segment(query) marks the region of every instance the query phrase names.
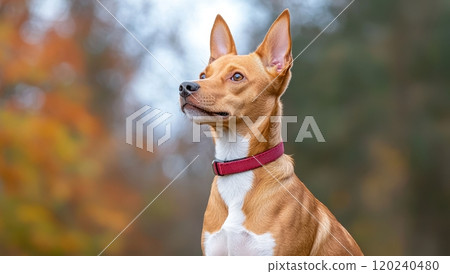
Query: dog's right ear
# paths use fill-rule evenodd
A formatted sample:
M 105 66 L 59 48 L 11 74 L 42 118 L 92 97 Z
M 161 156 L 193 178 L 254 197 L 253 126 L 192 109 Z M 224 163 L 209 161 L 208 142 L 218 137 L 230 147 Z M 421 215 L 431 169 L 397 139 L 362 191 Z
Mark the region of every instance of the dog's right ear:
M 237 54 L 234 41 L 228 26 L 219 13 L 216 17 L 211 33 L 210 40 L 210 56 L 209 63 L 211 63 L 215 60 L 224 55 L 229 54 Z
M 277 73 L 286 73 L 292 65 L 291 41 L 290 28 L 290 17 L 289 10 L 285 9 L 275 21 L 270 28 L 263 41 L 255 52 L 260 56 L 264 64 L 268 69 Z

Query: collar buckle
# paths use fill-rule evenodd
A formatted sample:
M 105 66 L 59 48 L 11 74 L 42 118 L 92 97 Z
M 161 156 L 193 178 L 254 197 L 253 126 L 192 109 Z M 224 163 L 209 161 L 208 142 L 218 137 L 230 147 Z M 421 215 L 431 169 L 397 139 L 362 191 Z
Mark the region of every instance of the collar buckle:
M 219 176 L 223 176 L 224 175 L 220 173 L 219 170 L 218 166 L 216 165 L 219 163 L 224 163 L 224 161 L 218 160 L 213 160 L 211 164 L 212 165 L 212 169 L 214 174 Z

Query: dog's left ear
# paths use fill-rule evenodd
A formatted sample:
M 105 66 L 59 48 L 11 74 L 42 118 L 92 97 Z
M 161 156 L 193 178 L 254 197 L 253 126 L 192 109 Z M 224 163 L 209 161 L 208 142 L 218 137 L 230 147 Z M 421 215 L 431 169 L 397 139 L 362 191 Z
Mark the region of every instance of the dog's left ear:
M 288 71 L 292 64 L 291 42 L 290 27 L 290 17 L 289 10 L 285 9 L 274 22 L 266 35 L 264 39 L 255 52 L 260 56 L 264 64 L 269 70 L 274 69 L 278 73 L 284 72 Z

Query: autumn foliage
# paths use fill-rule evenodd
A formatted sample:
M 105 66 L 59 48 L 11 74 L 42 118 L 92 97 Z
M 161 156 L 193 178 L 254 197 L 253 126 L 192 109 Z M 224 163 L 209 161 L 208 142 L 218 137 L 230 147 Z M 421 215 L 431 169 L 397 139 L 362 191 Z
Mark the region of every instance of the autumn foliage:
M 141 201 L 141 196 L 118 176 L 114 170 L 117 163 L 117 149 L 114 141 L 109 137 L 107 123 L 96 108 L 100 95 L 112 91 L 97 81 L 99 73 L 107 69 L 121 69 L 124 76 L 130 73 L 125 66 L 116 67 L 118 63 L 125 60 L 116 59 L 113 46 L 96 55 L 87 51 L 84 44 L 89 35 L 91 20 L 74 9 L 71 19 L 75 21 L 77 27 L 73 34 L 65 37 L 60 35 L 53 29 L 49 29 L 37 43 L 27 42 L 22 31 L 30 15 L 25 1 L 3 1 L 0 7 L 0 254 L 95 254 L 101 251 L 130 220 Z M 111 250 L 122 246 L 119 241 Z M 95 58 L 96 64 L 91 64 Z

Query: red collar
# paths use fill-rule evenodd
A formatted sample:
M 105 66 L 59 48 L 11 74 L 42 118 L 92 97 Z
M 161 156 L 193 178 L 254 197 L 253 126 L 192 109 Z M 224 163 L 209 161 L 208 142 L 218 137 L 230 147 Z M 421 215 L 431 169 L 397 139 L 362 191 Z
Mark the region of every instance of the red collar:
M 212 162 L 213 172 L 217 175 L 221 176 L 238 173 L 255 169 L 276 160 L 283 155 L 284 151 L 284 146 L 282 141 L 279 144 L 272 148 L 261 153 L 251 156 L 244 158 L 233 160 L 223 161 L 219 160 L 215 160 Z

